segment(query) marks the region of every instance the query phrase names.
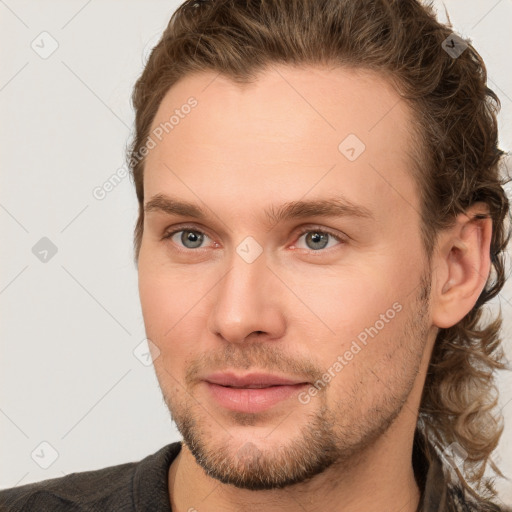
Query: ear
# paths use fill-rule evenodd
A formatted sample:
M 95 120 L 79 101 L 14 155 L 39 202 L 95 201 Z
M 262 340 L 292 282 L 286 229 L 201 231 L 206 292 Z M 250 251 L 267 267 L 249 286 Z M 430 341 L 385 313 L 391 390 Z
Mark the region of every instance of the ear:
M 492 231 L 492 220 L 488 215 L 488 208 L 485 203 L 479 202 L 474 204 L 465 213 L 457 215 L 456 222 L 454 227 L 440 233 L 434 254 L 433 267 L 432 312 L 433 324 L 440 328 L 448 328 L 456 324 L 473 308 L 487 281 L 491 267 L 490 254 L 490 247 Z M 476 216 L 486 216 L 484 219 Z

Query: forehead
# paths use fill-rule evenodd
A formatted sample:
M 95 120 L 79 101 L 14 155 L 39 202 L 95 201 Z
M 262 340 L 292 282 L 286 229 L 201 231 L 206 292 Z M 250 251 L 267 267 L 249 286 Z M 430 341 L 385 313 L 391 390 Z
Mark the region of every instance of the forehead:
M 412 147 L 412 130 L 414 123 L 410 109 L 384 77 L 372 71 L 340 68 L 274 66 L 259 75 L 253 83 L 239 85 L 219 73 L 203 72 L 185 76 L 167 92 L 153 121 L 150 135 L 156 144 L 147 156 L 144 180 L 145 198 L 166 190 L 180 193 L 190 199 L 211 195 L 214 189 L 219 200 L 238 198 L 235 208 L 241 209 L 262 204 L 269 196 L 284 201 L 295 200 L 307 194 L 317 196 L 338 190 L 351 200 L 372 210 L 385 208 L 389 214 L 406 209 L 419 211 L 416 186 L 412 178 L 412 163 L 408 152 Z

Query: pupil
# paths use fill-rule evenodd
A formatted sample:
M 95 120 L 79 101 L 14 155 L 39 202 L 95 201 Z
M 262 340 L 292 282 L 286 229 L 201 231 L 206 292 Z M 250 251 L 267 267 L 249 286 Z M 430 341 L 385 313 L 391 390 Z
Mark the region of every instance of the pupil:
M 196 248 L 197 247 L 201 244 L 202 240 L 202 236 L 197 234 L 196 232 L 190 231 L 184 231 L 182 235 L 182 243 L 186 246 L 190 248 L 191 247 L 187 244 L 192 244 L 192 248 Z
M 324 243 L 319 247 L 313 247 L 316 249 L 325 247 L 327 243 L 327 235 L 322 233 L 316 232 L 315 232 L 310 235 L 310 238 L 313 244 L 316 244 L 321 243 L 322 238 L 323 238 L 325 243 Z

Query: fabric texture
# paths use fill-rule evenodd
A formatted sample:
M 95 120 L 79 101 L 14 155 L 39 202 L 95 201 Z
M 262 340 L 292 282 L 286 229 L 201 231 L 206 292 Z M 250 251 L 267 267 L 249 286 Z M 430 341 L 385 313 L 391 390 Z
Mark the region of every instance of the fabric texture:
M 0 490 L 0 512 L 7 512 L 171 512 L 168 484 L 168 468 L 181 450 L 181 442 L 175 442 L 165 446 L 138 462 L 131 462 L 91 471 L 77 472 L 61 477 L 2 490 Z M 440 458 L 434 455 L 430 465 L 422 448 L 421 438 L 416 435 L 413 450 L 413 466 L 418 484 L 422 493 L 417 512 L 465 512 L 488 511 L 511 512 L 510 508 L 501 508 L 496 505 L 482 501 L 476 502 L 469 497 L 462 486 L 448 480 Z
M 169 466 L 181 450 L 181 442 L 176 442 L 167 445 L 138 462 L 132 462 L 91 471 L 79 472 L 56 478 L 24 485 L 0 491 L 0 512 L 12 512 L 101 512 L 171 512 L 167 478 Z

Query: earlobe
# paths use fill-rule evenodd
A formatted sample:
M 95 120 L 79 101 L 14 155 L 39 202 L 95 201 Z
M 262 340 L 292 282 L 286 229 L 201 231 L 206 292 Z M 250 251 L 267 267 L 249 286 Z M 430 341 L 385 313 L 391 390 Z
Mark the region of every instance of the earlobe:
M 483 216 L 488 212 L 485 203 L 477 203 L 464 214 L 460 214 L 457 218 L 455 226 L 440 234 L 434 263 L 436 285 L 433 290 L 432 305 L 432 317 L 434 325 L 440 328 L 448 328 L 459 322 L 472 309 L 485 286 L 490 272 L 490 247 L 492 231 L 492 218 Z

